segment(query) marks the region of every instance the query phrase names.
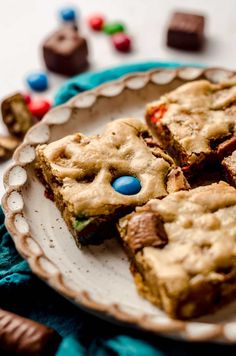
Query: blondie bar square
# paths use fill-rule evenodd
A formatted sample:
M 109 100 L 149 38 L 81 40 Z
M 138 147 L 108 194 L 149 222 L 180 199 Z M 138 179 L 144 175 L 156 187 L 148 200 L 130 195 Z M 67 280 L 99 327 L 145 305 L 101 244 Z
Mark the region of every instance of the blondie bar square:
M 163 148 L 173 157 L 187 175 L 193 175 L 197 173 L 199 169 L 204 167 L 209 163 L 215 164 L 231 153 L 236 149 L 236 80 L 235 78 L 227 82 L 219 84 L 213 84 L 205 80 L 197 81 L 185 84 L 173 91 L 161 97 L 158 101 L 148 104 L 146 112 L 146 121 L 153 133 L 158 139 Z
M 128 213 L 138 205 L 142 205 L 152 198 L 157 197 L 163 197 L 169 193 L 181 189 L 189 187 L 180 169 L 175 166 L 173 160 L 159 147 L 151 136 L 145 124 L 135 119 L 119 119 L 108 124 L 103 134 L 90 137 L 85 136 L 79 133 L 71 135 L 46 145 L 37 146 L 37 168 L 40 178 L 50 192 L 65 221 L 78 244 L 96 243 L 107 237 L 115 234 L 115 223 L 118 218 Z M 120 194 L 112 188 L 112 182 L 118 177 L 127 175 L 137 177 L 141 184 L 141 189 L 137 194 L 131 195 Z
M 228 301 L 231 301 L 236 294 L 236 189 L 223 182 L 208 185 L 196 188 L 191 190 L 172 193 L 162 199 L 153 199 L 142 207 L 137 207 L 136 211 L 121 219 L 118 225 L 121 237 L 132 263 L 132 269 L 138 289 L 142 295 L 167 312 L 171 317 L 183 319 L 193 318 L 212 311 Z

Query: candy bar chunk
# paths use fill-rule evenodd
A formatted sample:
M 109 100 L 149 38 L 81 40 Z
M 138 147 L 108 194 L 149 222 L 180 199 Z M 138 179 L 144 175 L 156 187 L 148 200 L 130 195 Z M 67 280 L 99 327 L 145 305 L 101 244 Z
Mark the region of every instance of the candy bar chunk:
M 47 39 L 43 45 L 43 55 L 45 63 L 48 69 L 56 73 L 64 75 L 70 76 L 74 75 L 83 71 L 87 68 L 88 64 L 87 58 L 88 54 L 88 50 L 87 43 L 85 39 L 79 35 L 74 25 L 67 24 L 54 33 Z
M 3 120 L 11 134 L 20 138 L 22 138 L 28 130 L 33 124 L 33 117 L 28 108 L 23 95 L 19 93 L 11 96 L 2 101 L 1 108 L 2 116 Z
M 220 163 L 223 158 L 231 154 L 236 148 L 236 125 L 235 121 L 236 107 L 236 80 L 234 76 L 230 81 L 218 84 L 213 84 L 205 80 L 196 81 L 182 85 L 175 90 L 162 96 L 158 101 L 148 104 L 146 112 L 146 120 L 153 133 L 161 144 L 182 168 L 187 175 L 192 176 L 198 173 L 200 168 L 206 167 L 209 164 L 214 165 Z
M 90 137 L 78 133 L 63 138 L 47 145 L 41 145 L 37 147 L 37 168 L 39 176 L 46 188 L 48 197 L 53 198 L 75 240 L 78 245 L 95 244 L 109 237 L 113 237 L 116 233 L 116 223 L 119 217 L 123 216 L 134 209 L 137 205 L 142 205 L 152 198 L 165 196 L 171 192 L 182 189 L 188 189 L 188 185 L 181 170 L 178 171 L 173 161 L 164 151 L 160 149 L 152 138 L 145 124 L 138 120 L 128 118 L 111 121 L 107 126 L 102 134 Z
M 231 155 L 223 159 L 222 164 L 226 180 L 231 184 L 236 187 L 236 149 Z
M 218 309 L 224 304 L 233 300 L 236 294 L 236 207 L 236 189 L 225 183 L 221 182 L 195 188 L 188 191 L 174 192 L 161 199 L 152 199 L 146 205 L 136 208 L 136 211 L 120 219 L 118 225 L 122 241 L 131 260 L 133 273 L 138 290 L 143 296 L 162 309 L 171 317 L 181 319 L 194 318 Z
M 205 20 L 204 16 L 193 14 L 181 12 L 175 12 L 172 16 L 169 25 L 167 33 L 167 46 L 185 50 L 198 50 L 202 47 L 204 40 L 204 26 Z
M 6 136 L 0 135 L 0 161 L 3 161 L 9 159 L 12 155 L 14 151 L 20 143 L 21 141 L 18 139 L 12 136 Z
M 1 355 L 26 355 L 30 356 L 43 355 L 54 356 L 62 337 L 53 329 L 49 327 L 28 319 L 22 317 L 4 310 L 0 309 L 0 350 Z

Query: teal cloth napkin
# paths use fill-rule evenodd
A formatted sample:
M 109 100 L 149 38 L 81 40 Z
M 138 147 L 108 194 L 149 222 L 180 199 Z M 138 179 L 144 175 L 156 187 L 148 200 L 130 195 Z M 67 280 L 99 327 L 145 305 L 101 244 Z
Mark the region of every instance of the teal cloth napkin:
M 0 208 L 0 307 L 55 328 L 63 338 L 57 352 L 57 356 L 78 356 L 82 355 L 101 356 L 111 355 L 126 356 L 193 355 L 205 354 L 224 355 L 235 355 L 235 347 L 207 344 L 192 344 L 173 340 L 109 323 L 93 316 L 83 311 L 62 297 L 31 273 L 28 264 L 19 256 L 9 235 L 4 225 L 4 214 Z M 56 96 L 55 103 L 60 104 L 79 92 L 92 88 L 97 85 L 130 72 L 142 71 L 158 67 L 174 67 L 180 65 L 176 63 L 151 62 L 124 66 L 100 72 L 88 73 L 83 74 L 68 81 L 61 87 Z
M 94 72 L 88 72 L 77 76 L 65 82 L 58 91 L 55 96 L 55 105 L 58 105 L 64 103 L 72 97 L 81 92 L 92 89 L 97 86 L 106 82 L 117 79 L 127 74 L 137 72 L 143 72 L 151 69 L 160 68 L 174 68 L 182 66 L 189 65 L 193 66 L 200 67 L 199 65 L 195 64 L 190 64 L 174 62 L 148 61 L 150 62 L 143 62 L 123 65 L 100 71 Z

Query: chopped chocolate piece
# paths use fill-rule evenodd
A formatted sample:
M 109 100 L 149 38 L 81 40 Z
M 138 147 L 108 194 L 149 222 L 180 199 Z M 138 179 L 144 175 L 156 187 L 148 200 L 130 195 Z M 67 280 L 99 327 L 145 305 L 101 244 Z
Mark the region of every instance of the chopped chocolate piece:
M 3 161 L 11 157 L 14 151 L 20 143 L 20 140 L 12 136 L 1 136 L 0 134 L 0 161 Z
M 180 12 L 176 12 L 172 15 L 168 29 L 167 36 L 167 46 L 187 50 L 199 50 L 202 46 L 204 39 L 204 25 L 205 19 L 203 16 L 192 14 Z
M 130 220 L 128 224 L 127 234 L 124 240 L 131 250 L 134 253 L 143 248 L 149 246 L 156 247 L 160 248 L 165 246 L 168 242 L 168 239 L 165 230 L 163 222 L 158 214 L 155 214 L 149 211 L 139 214 L 133 215 Z
M 222 161 L 222 165 L 224 172 L 225 177 L 228 182 L 232 185 L 236 187 L 236 149 L 231 155 L 227 157 Z
M 217 154 L 220 160 L 221 160 L 225 157 L 230 155 L 232 152 L 236 150 L 236 136 L 234 136 L 229 139 L 223 142 L 218 146 L 217 150 Z
M 86 40 L 78 34 L 76 28 L 72 25 L 66 24 L 62 28 L 55 32 L 47 39 L 43 45 L 43 54 L 46 66 L 50 70 L 57 73 L 70 76 L 74 75 L 83 71 L 87 69 L 88 63 L 87 59 L 88 53 L 88 49 Z
M 59 344 L 61 340 L 60 335 L 56 331 L 51 328 L 28 319 L 22 317 L 4 310 L 0 310 L 0 350 L 8 352 L 14 352 L 14 354 L 29 355 L 54 355 Z
M 11 96 L 4 99 L 1 105 L 2 118 L 4 122 L 8 128 L 9 132 L 14 136 L 20 137 L 22 138 L 28 130 L 33 124 L 33 119 L 32 115 L 29 111 L 23 95 L 19 93 Z

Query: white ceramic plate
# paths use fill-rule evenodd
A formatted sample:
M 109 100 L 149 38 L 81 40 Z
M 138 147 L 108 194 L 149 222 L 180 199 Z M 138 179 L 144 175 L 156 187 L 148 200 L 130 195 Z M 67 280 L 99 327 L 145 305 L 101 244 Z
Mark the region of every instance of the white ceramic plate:
M 185 82 L 201 78 L 206 78 L 216 83 L 236 74 L 230 71 L 214 68 L 204 70 L 197 68 L 181 68 L 176 70 L 156 70 L 144 73 L 133 74 L 116 81 L 101 86 L 92 91 L 86 92 L 75 97 L 66 104 L 51 110 L 38 125 L 34 126 L 26 135 L 24 142 L 14 154 L 13 165 L 7 171 L 4 178 L 6 189 L 2 202 L 6 217 L 6 226 L 14 240 L 17 249 L 22 256 L 27 259 L 33 272 L 46 281 L 52 287 L 75 303 L 101 316 L 154 332 L 185 339 L 198 340 L 208 340 L 213 339 L 219 341 L 236 342 L 236 303 L 227 306 L 216 313 L 194 321 L 184 322 L 171 320 L 159 309 L 140 297 L 137 292 L 129 268 L 129 264 L 125 255 L 119 244 L 114 240 L 107 241 L 100 246 L 85 247 L 81 250 L 76 247 L 75 243 L 57 209 L 52 202 L 44 197 L 44 188 L 36 177 L 32 166 L 35 156 L 35 146 L 40 143 L 50 142 L 77 131 L 90 134 L 100 131 L 105 123 L 116 118 L 127 117 L 143 118 L 145 105 L 162 94 L 175 88 Z

